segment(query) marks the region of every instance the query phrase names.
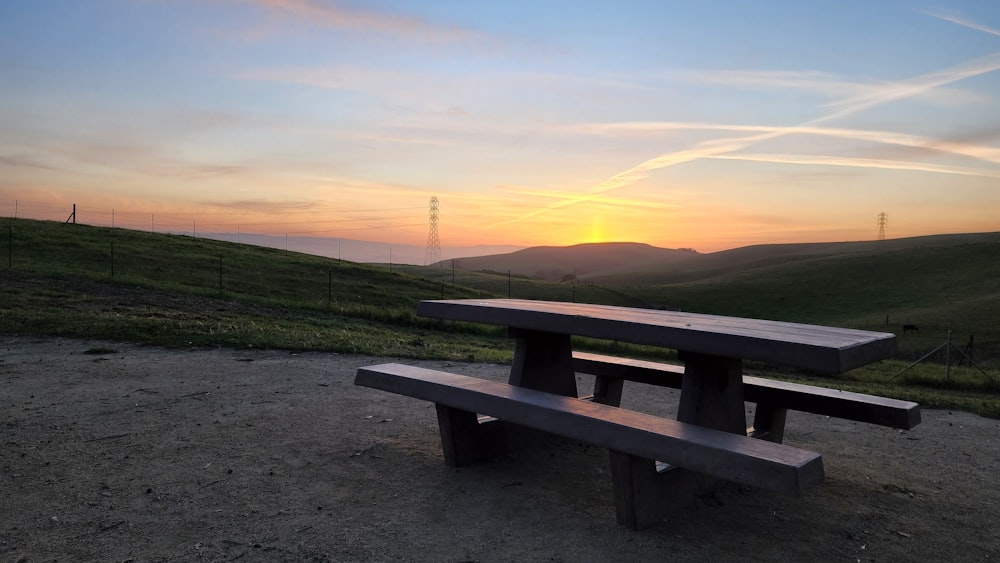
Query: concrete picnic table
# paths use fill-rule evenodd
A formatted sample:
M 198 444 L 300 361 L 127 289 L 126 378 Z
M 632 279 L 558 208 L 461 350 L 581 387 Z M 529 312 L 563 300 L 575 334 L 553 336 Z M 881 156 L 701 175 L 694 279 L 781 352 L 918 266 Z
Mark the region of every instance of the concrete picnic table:
M 820 455 L 781 444 L 786 410 L 803 410 L 905 428 L 919 423 L 919 407 L 915 403 L 743 376 L 744 359 L 792 366 L 826 374 L 837 374 L 895 355 L 895 334 L 715 315 L 575 303 L 506 299 L 425 300 L 418 305 L 418 316 L 506 326 L 517 342 L 507 386 L 458 375 L 393 365 L 359 369 L 357 383 L 435 401 L 438 406 L 438 416 L 447 463 L 460 466 L 505 451 L 521 425 L 609 447 L 619 523 L 636 529 L 655 522 L 672 496 L 687 495 L 704 484 L 706 475 L 796 494 L 824 478 Z M 676 422 L 618 408 L 623 382 L 629 380 L 681 388 L 680 402 Z M 574 352 L 570 341 L 576 336 L 676 349 L 684 367 Z M 577 388 L 576 372 L 596 374 L 594 394 L 581 396 Z M 758 405 L 753 427 L 747 427 L 745 405 L 749 394 Z M 477 417 L 475 413 L 491 415 L 501 421 Z M 490 427 L 488 423 L 505 421 L 508 425 Z

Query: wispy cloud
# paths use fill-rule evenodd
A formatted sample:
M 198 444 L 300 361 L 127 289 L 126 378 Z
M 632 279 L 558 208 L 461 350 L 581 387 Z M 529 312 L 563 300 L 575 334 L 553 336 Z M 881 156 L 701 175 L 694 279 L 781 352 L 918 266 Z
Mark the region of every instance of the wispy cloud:
M 830 73 L 815 71 L 724 70 L 690 71 L 675 74 L 671 77 L 682 81 L 723 87 L 767 91 L 794 91 L 803 92 L 834 100 L 833 104 L 842 103 L 846 100 L 875 95 L 884 90 L 887 83 L 880 81 L 855 81 L 842 79 Z M 945 103 L 960 103 L 972 101 L 978 97 L 974 94 L 950 89 L 933 89 L 916 94 L 930 100 Z
M 600 197 L 593 199 L 592 201 L 599 204 L 620 207 L 670 209 L 685 207 L 683 205 L 664 202 L 654 202 L 647 200 L 641 200 L 613 197 L 611 197 L 606 194 L 600 194 Z M 579 196 L 570 192 L 549 190 L 534 190 L 519 188 L 503 188 L 502 191 L 513 194 L 552 199 L 563 200 Z
M 248 3 L 293 17 L 304 23 L 339 29 L 381 33 L 410 40 L 431 43 L 447 43 L 484 40 L 485 36 L 477 31 L 460 27 L 443 25 L 417 17 L 396 15 L 370 10 L 318 3 L 310 0 L 242 0 Z
M 580 127 L 582 131 L 598 133 L 650 133 L 689 130 L 752 132 L 759 133 L 776 133 L 782 135 L 809 135 L 830 137 L 923 149 L 969 157 L 992 163 L 1000 164 L 1000 148 L 987 145 L 975 144 L 894 132 L 810 126 L 793 126 L 789 127 L 758 125 L 719 124 L 696 122 L 627 122 L 625 123 L 591 124 Z
M 682 81 L 730 87 L 772 90 L 793 90 L 809 92 L 827 97 L 843 97 L 859 95 L 870 91 L 878 85 L 842 80 L 829 73 L 814 71 L 770 71 L 748 70 L 713 70 L 711 71 L 689 71 L 678 73 L 672 76 Z
M 397 70 L 386 70 L 346 65 L 333 67 L 258 69 L 246 71 L 236 76 L 245 79 L 295 84 L 333 90 L 346 90 L 375 95 L 399 97 L 404 95 L 409 98 L 421 99 L 436 91 L 442 92 L 447 88 L 431 79 L 432 74 Z M 402 87 L 406 92 L 398 92 Z
M 884 83 L 873 92 L 844 99 L 836 103 L 841 109 L 825 116 L 812 120 L 806 124 L 824 123 L 844 117 L 890 102 L 918 96 L 955 82 L 1000 70 L 1000 53 L 995 53 L 972 60 L 942 71 L 922 75 L 908 79 Z
M 571 197 L 509 220 L 491 225 L 495 227 L 520 222 L 553 210 L 597 199 L 601 194 L 626 187 L 644 179 L 653 171 L 701 159 L 717 157 L 737 152 L 757 143 L 789 135 L 787 128 L 774 128 L 746 136 L 715 139 L 700 142 L 689 148 L 657 156 L 616 174 L 594 186 L 586 193 Z M 814 127 L 889 103 L 921 95 L 955 82 L 1000 70 L 1000 52 L 972 60 L 942 71 L 925 74 L 903 80 L 886 82 L 867 92 L 851 96 L 836 103 L 837 110 L 800 124 L 798 127 Z
M 758 154 L 740 154 L 736 155 L 717 155 L 709 157 L 714 159 L 747 161 L 767 163 L 814 165 L 856 167 L 914 171 L 986 177 L 991 178 L 1000 178 L 1000 170 L 979 168 L 958 167 L 920 162 L 818 155 Z
M 76 174 L 97 173 L 112 171 L 131 173 L 150 179 L 161 178 L 203 179 L 210 177 L 233 176 L 247 172 L 246 165 L 204 161 L 191 158 L 172 150 L 168 147 L 139 137 L 111 140 L 84 137 L 63 139 L 59 141 L 35 145 L 33 149 L 38 156 L 15 155 L 11 158 L 0 157 L 0 163 L 57 170 L 74 170 Z
M 206 202 L 211 206 L 255 213 L 285 213 L 295 211 L 307 211 L 315 207 L 315 203 L 306 201 L 288 201 L 266 200 L 232 200 L 228 201 L 218 201 Z
M 952 23 L 971 29 L 997 36 L 1000 36 L 1000 29 L 995 29 L 979 23 L 957 15 L 947 14 L 926 10 L 921 10 L 921 13 L 938 19 Z
M 22 167 L 42 169 L 45 170 L 59 170 L 56 167 L 49 165 L 42 161 L 31 156 L 20 154 L 15 154 L 11 155 L 0 155 L 0 166 Z

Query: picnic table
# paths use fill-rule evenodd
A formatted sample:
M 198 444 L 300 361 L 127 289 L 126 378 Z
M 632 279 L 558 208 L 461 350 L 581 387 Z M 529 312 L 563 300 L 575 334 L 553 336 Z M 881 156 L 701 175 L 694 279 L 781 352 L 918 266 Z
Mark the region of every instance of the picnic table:
M 824 479 L 821 455 L 783 443 L 786 410 L 799 410 L 899 428 L 911 428 L 921 420 L 916 403 L 743 375 L 743 362 L 749 360 L 796 367 L 832 376 L 895 355 L 896 343 L 894 334 L 841 328 L 702 314 L 574 303 L 506 299 L 422 301 L 417 308 L 418 316 L 507 326 L 516 343 L 508 384 L 396 363 L 359 368 L 355 383 L 435 402 L 446 464 L 458 466 L 501 454 L 524 443 L 525 428 L 587 442 L 609 448 L 618 522 L 635 530 L 657 522 L 677 497 L 690 496 L 709 481 L 721 479 L 796 495 Z M 625 381 L 679 388 L 681 392 L 676 420 L 619 408 Z M 676 349 L 683 366 L 573 351 L 571 337 L 576 336 Z M 577 388 L 577 372 L 594 375 L 594 392 L 581 394 Z M 753 425 L 747 426 L 745 402 L 756 403 Z

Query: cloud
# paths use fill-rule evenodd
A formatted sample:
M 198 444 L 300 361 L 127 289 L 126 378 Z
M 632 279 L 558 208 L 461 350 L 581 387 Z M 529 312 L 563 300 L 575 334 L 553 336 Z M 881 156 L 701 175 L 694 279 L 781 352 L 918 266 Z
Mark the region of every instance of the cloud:
M 650 133 L 685 130 L 728 131 L 763 133 L 786 135 L 811 135 L 863 141 L 923 149 L 969 157 L 992 163 L 1000 164 L 1000 148 L 984 145 L 947 140 L 893 132 L 810 126 L 782 126 L 718 124 L 695 122 L 628 122 L 622 123 L 591 124 L 580 127 L 581 131 L 597 133 Z M 984 138 L 995 138 L 1000 132 L 980 135 Z
M 293 211 L 307 211 L 311 209 L 316 205 L 312 202 L 300 201 L 247 200 L 231 200 L 229 201 L 211 201 L 206 203 L 213 206 L 255 213 L 263 213 L 272 214 L 283 213 Z
M 169 148 L 140 137 L 130 137 L 123 134 L 122 138 L 113 140 L 90 138 L 74 139 L 69 137 L 53 142 L 38 145 L 33 149 L 39 154 L 44 155 L 44 159 L 19 155 L 0 157 L 0 163 L 56 170 L 72 170 L 77 174 L 92 173 L 103 169 L 132 173 L 147 177 L 203 179 L 207 177 L 232 176 L 244 173 L 248 169 L 244 165 L 201 161 L 174 154 Z
M 212 221 L 212 228 L 246 229 L 275 233 L 296 234 L 328 234 L 358 230 L 391 229 L 415 226 L 414 217 L 423 217 L 414 212 L 418 209 L 425 211 L 426 207 L 394 207 L 379 209 L 348 209 L 327 207 L 328 200 L 321 198 L 316 200 L 236 199 L 230 200 L 206 200 L 201 204 L 234 212 L 223 215 L 230 218 L 229 223 Z M 288 220 L 276 221 L 274 217 L 282 217 Z M 333 219 L 322 219 L 322 217 L 337 217 Z
M 201 164 L 195 163 L 177 162 L 174 166 L 174 174 L 182 177 L 195 178 L 211 177 L 237 175 L 241 173 L 245 170 L 244 166 L 217 164 Z M 164 175 L 170 175 L 169 171 Z
M 971 29 L 997 36 L 1000 36 L 1000 30 L 989 27 L 956 15 L 951 15 L 921 9 L 921 13 L 938 19 L 952 23 Z
M 715 70 L 711 71 L 689 71 L 676 74 L 675 77 L 683 81 L 720 86 L 728 88 L 787 91 L 793 90 L 835 99 L 834 105 L 853 98 L 875 95 L 884 89 L 887 83 L 882 81 L 863 82 L 843 80 L 829 73 L 814 71 L 772 71 L 750 70 Z M 941 103 L 968 103 L 978 98 L 974 95 L 966 92 L 939 89 L 926 91 L 919 94 L 923 98 Z
M 775 90 L 799 90 L 827 96 L 847 97 L 862 94 L 878 86 L 841 80 L 829 73 L 814 71 L 768 71 L 746 70 L 715 70 L 713 71 L 689 71 L 676 74 L 676 78 L 684 81 L 722 86 Z
M 403 109 L 408 119 L 432 118 L 436 128 L 445 122 L 449 128 L 462 128 L 468 131 L 481 131 L 484 125 L 511 131 L 523 126 L 525 118 L 521 113 L 497 120 L 493 124 L 483 122 L 483 114 L 471 108 L 492 104 L 501 108 L 523 103 L 525 92 L 563 108 L 568 98 L 603 104 L 611 100 L 631 95 L 644 87 L 625 81 L 562 73 L 530 72 L 520 71 L 458 72 L 425 64 L 409 67 L 380 68 L 375 65 L 344 64 L 267 68 L 250 68 L 230 73 L 236 79 L 272 82 L 359 93 L 369 98 L 384 101 L 383 108 Z M 536 118 L 531 123 L 531 133 L 547 124 Z
M 30 156 L 16 154 L 14 155 L 0 155 L 0 165 L 15 167 L 24 167 L 48 170 L 58 170 L 58 169 Z
M 601 194 L 591 201 L 604 205 L 609 205 L 619 207 L 627 207 L 671 209 L 685 207 L 682 205 L 663 202 L 652 202 L 648 200 L 639 200 L 611 197 L 606 194 Z M 552 199 L 564 200 L 568 198 L 577 197 L 577 194 L 573 194 L 569 192 L 546 190 L 531 190 L 519 188 L 503 188 L 502 191 L 513 194 Z
M 264 69 L 247 71 L 237 76 L 244 79 L 277 82 L 310 86 L 325 89 L 354 91 L 372 95 L 401 94 L 397 91 L 404 85 L 408 92 L 407 96 L 413 96 L 412 90 L 421 91 L 427 89 L 439 92 L 445 91 L 445 86 L 438 83 L 425 73 L 394 70 L 380 70 L 371 68 L 344 65 L 336 67 Z M 418 97 L 428 97 L 424 94 Z
M 752 131 L 753 135 L 715 139 L 700 142 L 689 148 L 661 155 L 643 162 L 627 170 L 618 173 L 592 187 L 588 193 L 574 196 L 493 226 L 498 226 L 520 222 L 552 210 L 584 202 L 594 201 L 603 193 L 624 188 L 646 178 L 653 171 L 705 158 L 711 158 L 734 153 L 760 142 L 783 137 L 789 134 L 787 127 L 761 131 Z M 1000 52 L 971 60 L 942 71 L 925 74 L 903 80 L 885 82 L 870 90 L 836 102 L 837 110 L 801 124 L 797 127 L 814 127 L 889 103 L 924 94 L 951 83 L 1000 70 Z
M 868 93 L 848 98 L 835 103 L 841 109 L 825 116 L 810 121 L 806 124 L 818 124 L 838 119 L 890 102 L 921 95 L 955 82 L 1000 70 L 1000 53 L 994 53 L 989 55 L 972 60 L 942 71 L 922 75 L 908 79 L 883 83 L 878 89 Z
M 812 155 L 762 154 L 739 154 L 737 155 L 716 155 L 707 158 L 726 160 L 736 160 L 769 163 L 815 165 L 857 167 L 915 171 L 948 174 L 975 176 L 994 178 L 1000 178 L 1000 170 L 966 168 L 917 162 L 866 158 Z
M 395 15 L 369 10 L 333 5 L 321 5 L 310 0 L 243 0 L 245 2 L 288 15 L 304 23 L 338 29 L 343 29 L 379 33 L 415 41 L 440 44 L 483 40 L 485 36 L 480 32 L 455 26 L 442 25 L 416 17 Z
M 161 118 L 166 125 L 175 127 L 186 132 L 199 132 L 226 129 L 231 129 L 259 125 L 275 125 L 261 117 L 230 111 L 199 108 L 176 108 L 164 112 Z

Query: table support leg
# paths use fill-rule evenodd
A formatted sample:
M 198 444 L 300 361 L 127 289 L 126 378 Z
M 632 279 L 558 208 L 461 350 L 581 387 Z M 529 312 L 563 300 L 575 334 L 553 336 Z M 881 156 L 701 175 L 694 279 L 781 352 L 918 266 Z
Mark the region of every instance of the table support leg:
M 573 367 L 571 341 L 569 335 L 547 333 L 527 330 L 512 330 L 510 334 L 516 338 L 516 345 L 509 383 L 513 385 L 577 398 L 576 374 Z
M 683 353 L 680 357 L 686 363 L 677 418 L 679 421 L 738 434 L 746 434 L 746 420 L 742 374 L 742 363 L 740 359 L 727 358 L 690 353 Z

